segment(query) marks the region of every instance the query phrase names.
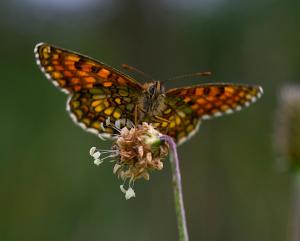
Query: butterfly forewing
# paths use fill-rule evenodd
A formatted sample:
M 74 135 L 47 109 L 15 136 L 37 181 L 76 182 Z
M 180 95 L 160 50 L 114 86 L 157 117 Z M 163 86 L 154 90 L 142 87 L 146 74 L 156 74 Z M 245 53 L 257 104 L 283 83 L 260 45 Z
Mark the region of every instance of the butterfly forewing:
M 208 119 L 212 117 L 215 117 L 241 110 L 244 107 L 248 106 L 263 94 L 262 88 L 258 86 L 243 85 L 237 84 L 205 84 L 197 86 L 182 88 L 171 89 L 166 92 L 165 105 L 164 110 L 162 110 L 160 118 L 154 124 L 160 131 L 173 137 L 178 143 L 182 143 L 196 132 L 202 119 Z
M 113 128 L 109 127 L 112 122 L 114 126 L 116 121 L 120 127 L 124 126 L 126 122 L 134 119 L 133 113 L 142 89 L 140 84 L 130 77 L 100 62 L 76 53 L 42 43 L 37 45 L 35 49 L 36 59 L 38 64 L 47 77 L 55 85 L 63 91 L 69 94 L 67 108 L 73 120 L 82 127 L 87 130 L 96 134 L 103 133 L 109 135 L 116 132 Z
M 132 78 L 122 73 L 117 70 L 91 58 L 74 52 L 59 48 L 43 43 L 36 45 L 35 51 L 37 62 L 41 68 L 41 69 L 52 82 L 62 90 L 69 92 L 77 92 L 83 89 L 89 89 L 101 86 L 104 87 L 110 87 L 113 85 L 130 87 L 141 91 L 141 85 Z

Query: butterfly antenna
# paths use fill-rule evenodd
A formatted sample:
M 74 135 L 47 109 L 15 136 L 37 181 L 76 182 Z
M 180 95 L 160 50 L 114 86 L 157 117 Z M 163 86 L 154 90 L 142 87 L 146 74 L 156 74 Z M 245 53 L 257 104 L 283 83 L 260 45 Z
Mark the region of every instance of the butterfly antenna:
M 168 81 L 173 80 L 183 79 L 199 76 L 211 76 L 212 74 L 213 73 L 209 71 L 206 71 L 202 72 L 198 72 L 190 74 L 189 74 L 178 76 L 164 80 L 164 81 L 161 82 L 164 83 Z
M 142 71 L 132 66 L 125 64 L 120 65 L 123 67 L 121 68 L 123 68 L 130 71 L 135 72 L 139 74 L 145 78 L 150 79 L 152 80 L 153 78 L 149 75 Z

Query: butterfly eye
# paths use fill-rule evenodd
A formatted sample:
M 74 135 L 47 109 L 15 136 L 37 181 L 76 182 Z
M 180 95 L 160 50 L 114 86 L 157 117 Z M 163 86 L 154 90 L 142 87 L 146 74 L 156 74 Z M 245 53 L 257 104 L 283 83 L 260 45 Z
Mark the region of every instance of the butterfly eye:
M 151 95 L 155 95 L 156 91 L 156 85 L 151 85 L 148 90 L 149 94 Z

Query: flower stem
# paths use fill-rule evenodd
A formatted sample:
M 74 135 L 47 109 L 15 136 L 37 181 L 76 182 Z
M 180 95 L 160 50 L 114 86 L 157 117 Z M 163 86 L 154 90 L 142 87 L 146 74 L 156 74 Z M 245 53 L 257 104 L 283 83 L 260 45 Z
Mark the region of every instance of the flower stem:
M 161 138 L 169 144 L 171 152 L 170 153 L 170 160 L 172 171 L 172 181 L 174 194 L 175 206 L 176 213 L 177 217 L 179 236 L 179 241 L 187 241 L 189 240 L 188 235 L 184 205 L 183 199 L 183 195 L 181 181 L 181 176 L 180 172 L 179 161 L 177 151 L 176 144 L 172 138 L 170 136 L 165 135 Z
M 291 234 L 290 240 L 293 241 L 299 241 L 300 239 L 300 173 L 295 173 L 293 177 L 293 193 L 291 209 L 291 222 L 290 220 L 291 227 L 292 229 L 290 234 Z

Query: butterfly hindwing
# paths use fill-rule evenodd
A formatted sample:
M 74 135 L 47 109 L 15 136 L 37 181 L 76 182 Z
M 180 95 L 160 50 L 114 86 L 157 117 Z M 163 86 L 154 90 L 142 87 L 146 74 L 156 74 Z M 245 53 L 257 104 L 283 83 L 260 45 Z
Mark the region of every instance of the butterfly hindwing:
M 36 46 L 35 51 L 37 63 L 45 74 L 52 82 L 56 86 L 63 91 L 69 94 L 69 98 L 67 104 L 67 109 L 75 123 L 90 132 L 97 134 L 101 133 L 108 137 L 117 131 L 111 127 L 116 125 L 121 127 L 125 126 L 127 122 L 134 119 L 134 110 L 142 89 L 141 85 L 136 81 L 130 77 L 98 61 L 80 54 L 52 46 L 47 44 L 41 43 Z
M 138 97 L 136 93 L 125 87 L 102 88 L 84 90 L 73 94 L 69 99 L 67 104 L 67 108 L 73 120 L 82 127 L 88 131 L 97 134 L 101 133 L 108 138 L 112 134 L 117 134 L 118 132 L 113 127 L 121 128 L 125 126 L 134 119 L 134 111 Z M 122 96 L 118 93 L 122 90 Z

